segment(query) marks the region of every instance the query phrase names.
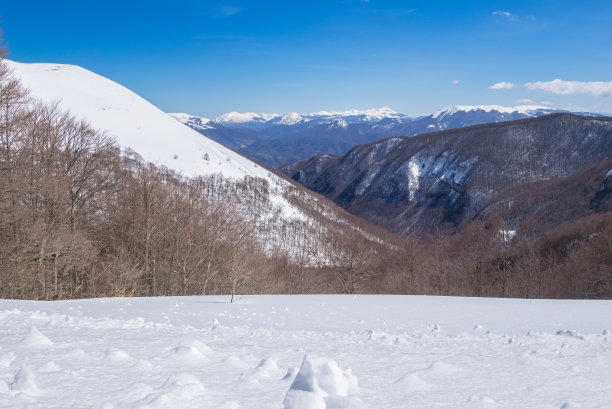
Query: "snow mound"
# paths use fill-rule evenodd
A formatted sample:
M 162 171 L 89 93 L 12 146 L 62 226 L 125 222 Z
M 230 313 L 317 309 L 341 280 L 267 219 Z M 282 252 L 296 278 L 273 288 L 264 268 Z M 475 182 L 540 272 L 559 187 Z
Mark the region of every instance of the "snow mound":
M 395 383 L 401 386 L 403 390 L 410 391 L 418 391 L 423 390 L 428 388 L 428 383 L 421 379 L 418 375 L 414 374 L 408 374 L 398 379 Z
M 276 360 L 272 359 L 262 359 L 255 369 L 256 374 L 263 376 L 269 376 L 278 375 L 282 370 L 278 366 Z
M 105 359 L 109 362 L 116 363 L 130 362 L 134 359 L 125 351 L 113 348 L 107 350 L 105 355 Z
M 52 346 L 53 342 L 49 338 L 44 335 L 34 326 L 32 326 L 29 334 L 25 337 L 23 339 L 20 343 L 21 347 L 32 348 L 46 348 Z
M 231 366 L 236 368 L 243 369 L 247 368 L 249 365 L 237 356 L 232 355 L 230 356 L 224 360 L 224 363 Z
M 308 355 L 305 355 L 300 369 L 295 379 L 289 389 L 284 400 L 284 409 L 324 409 L 345 406 L 349 399 L 341 399 L 347 397 L 349 393 L 353 393 L 358 390 L 357 379 L 352 374 L 350 370 L 343 371 L 335 361 L 323 358 L 312 357 Z
M 195 363 L 204 360 L 207 354 L 211 353 L 213 350 L 206 345 L 198 341 L 190 341 L 186 342 L 182 342 L 175 348 L 173 352 L 167 359 L 178 364 L 184 364 Z
M 423 370 L 423 373 L 434 377 L 453 376 L 452 375 L 466 371 L 465 369 L 454 365 L 442 362 L 435 362 Z
M 28 393 L 34 393 L 38 392 L 38 386 L 36 385 L 35 378 L 33 371 L 27 366 L 23 365 L 19 371 L 18 371 L 10 385 L 11 390 L 23 392 Z
M 192 374 L 186 373 L 179 373 L 169 377 L 159 390 L 150 394 L 141 400 L 142 404 L 136 407 L 140 409 L 190 408 L 195 407 L 203 407 L 201 397 L 205 389 L 199 379 Z
M 38 369 L 38 372 L 44 373 L 57 372 L 61 370 L 61 367 L 58 365 L 53 361 L 50 361 Z

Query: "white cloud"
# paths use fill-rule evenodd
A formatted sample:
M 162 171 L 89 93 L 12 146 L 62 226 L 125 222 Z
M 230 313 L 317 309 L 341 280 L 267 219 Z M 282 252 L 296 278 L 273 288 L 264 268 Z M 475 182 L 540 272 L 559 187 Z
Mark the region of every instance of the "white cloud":
M 495 16 L 500 16 L 508 18 L 509 20 L 513 20 L 514 19 L 514 15 L 507 11 L 494 11 L 492 14 Z
M 538 104 L 534 101 L 530 99 L 520 99 L 515 101 L 516 103 L 526 105 L 536 105 Z
M 511 89 L 515 87 L 515 84 L 514 84 L 510 82 L 499 82 L 495 84 L 494 84 L 489 87 L 489 89 L 499 90 L 500 89 Z
M 451 82 L 455 85 L 458 85 L 460 82 L 460 80 L 454 80 Z
M 593 82 L 571 81 L 566 81 L 559 79 L 554 79 L 556 80 L 541 82 L 543 81 L 531 82 L 527 83 L 523 86 L 531 90 L 539 89 L 556 94 L 560 94 L 564 95 L 578 93 L 590 93 L 595 96 L 608 97 L 612 96 L 612 82 L 603 82 L 599 81 Z
M 550 106 L 554 105 L 554 103 L 549 101 L 541 101 L 540 104 L 543 105 Z

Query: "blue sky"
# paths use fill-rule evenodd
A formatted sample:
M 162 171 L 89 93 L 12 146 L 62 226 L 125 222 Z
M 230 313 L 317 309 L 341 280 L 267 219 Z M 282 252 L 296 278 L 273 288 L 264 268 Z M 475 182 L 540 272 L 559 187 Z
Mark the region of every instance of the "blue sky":
M 380 0 L 242 1 L 160 1 L 134 2 L 110 0 L 103 2 L 75 1 L 21 1 L 0 3 L 0 19 L 13 60 L 21 62 L 49 62 L 77 64 L 119 82 L 168 112 L 184 112 L 211 117 L 230 111 L 247 111 L 284 113 L 388 106 L 402 113 L 415 115 L 432 112 L 446 105 L 495 104 L 511 106 L 530 101 L 567 109 L 612 112 L 612 1 L 384 1 Z

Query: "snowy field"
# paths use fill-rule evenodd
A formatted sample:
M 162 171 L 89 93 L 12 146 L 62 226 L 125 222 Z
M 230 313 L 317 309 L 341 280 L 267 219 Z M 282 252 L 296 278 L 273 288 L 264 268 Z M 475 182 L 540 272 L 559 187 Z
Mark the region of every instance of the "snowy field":
M 230 305 L 227 297 L 189 297 L 101 299 L 57 302 L 12 301 L 0 300 L 0 408 L 223 408 L 296 409 L 351 408 L 512 408 L 531 409 L 612 408 L 612 332 L 612 301 L 558 301 L 399 296 L 246 296 Z

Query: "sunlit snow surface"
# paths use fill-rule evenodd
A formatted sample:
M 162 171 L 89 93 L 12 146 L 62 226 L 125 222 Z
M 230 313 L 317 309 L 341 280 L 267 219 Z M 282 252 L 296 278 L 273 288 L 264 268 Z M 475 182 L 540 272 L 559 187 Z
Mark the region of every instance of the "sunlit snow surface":
M 61 110 L 68 110 L 78 118 L 87 120 L 94 128 L 105 132 L 116 140 L 122 148 L 130 148 L 149 162 L 182 172 L 185 176 L 198 176 L 221 174 L 226 178 L 239 179 L 246 177 L 255 177 L 267 180 L 270 184 L 270 199 L 280 207 L 282 217 L 289 219 L 303 219 L 304 215 L 282 196 L 289 183 L 264 168 L 179 122 L 130 90 L 111 80 L 76 65 L 43 63 L 29 64 L 6 61 L 13 74 L 29 90 L 32 97 L 48 103 L 58 103 Z
M 612 333 L 612 301 L 546 301 L 399 296 L 246 296 L 230 305 L 227 297 L 183 297 L 103 299 L 56 302 L 0 301 L 0 408 L 280 408 L 295 409 L 332 408 L 609 408 L 612 401 Z
M 264 169 L 256 167 L 252 162 L 180 123 L 133 92 L 117 83 L 78 66 L 61 64 L 24 64 L 7 61 L 15 76 L 21 80 L 35 98 L 41 99 L 46 102 L 59 102 L 61 109 L 67 109 L 79 118 L 84 118 L 97 129 L 106 131 L 117 140 L 122 147 L 130 147 L 146 160 L 181 171 L 189 176 L 193 176 L 220 173 L 227 177 L 241 178 L 248 175 L 268 179 L 268 172 Z M 208 159 L 203 159 L 206 153 Z

